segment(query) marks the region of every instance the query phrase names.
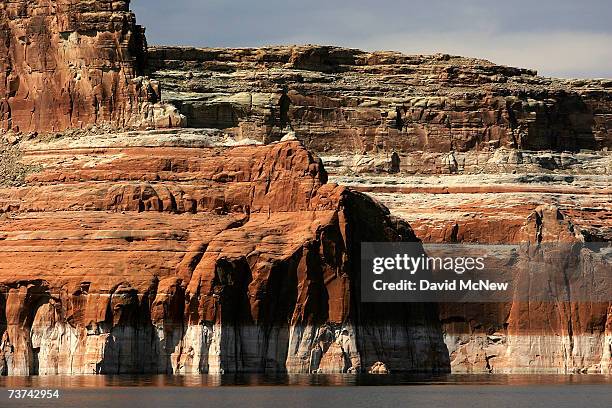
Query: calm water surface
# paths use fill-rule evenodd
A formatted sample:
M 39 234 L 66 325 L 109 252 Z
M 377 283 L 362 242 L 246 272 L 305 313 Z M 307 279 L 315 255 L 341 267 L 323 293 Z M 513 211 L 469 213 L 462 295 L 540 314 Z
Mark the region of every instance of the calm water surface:
M 590 375 L 457 375 L 431 376 L 393 375 L 380 376 L 368 375 L 287 375 L 280 376 L 247 375 L 203 376 L 88 376 L 6 377 L 0 378 L 0 407 L 82 407 L 93 408 L 120 407 L 141 408 L 210 407 L 263 407 L 269 408 L 310 407 L 358 408 L 365 407 L 445 407 L 454 408 L 507 407 L 612 408 L 612 376 Z M 60 398 L 47 400 L 25 399 L 9 399 L 9 389 L 59 389 Z

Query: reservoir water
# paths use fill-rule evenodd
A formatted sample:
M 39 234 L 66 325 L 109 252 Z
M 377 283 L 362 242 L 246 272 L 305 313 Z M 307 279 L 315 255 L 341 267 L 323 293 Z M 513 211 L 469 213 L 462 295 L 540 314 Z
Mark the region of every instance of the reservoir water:
M 364 407 L 440 407 L 457 408 L 503 407 L 558 408 L 569 407 L 612 408 L 612 376 L 598 375 L 454 375 L 432 376 L 397 375 L 289 375 L 269 376 L 265 375 L 181 376 L 122 376 L 74 376 L 0 377 L 0 407 L 40 407 L 93 408 L 120 407 L 143 408 L 208 407 L 272 408 L 309 407 L 359 408 Z M 11 390 L 33 390 L 58 390 L 59 398 L 41 399 L 24 398 L 20 399 L 10 398 Z

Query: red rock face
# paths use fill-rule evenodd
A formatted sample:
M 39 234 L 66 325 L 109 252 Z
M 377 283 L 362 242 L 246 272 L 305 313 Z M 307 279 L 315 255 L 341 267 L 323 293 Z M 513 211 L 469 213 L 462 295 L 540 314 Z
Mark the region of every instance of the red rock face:
M 271 141 L 291 131 L 322 157 L 333 179 L 374 196 L 390 208 L 392 213 L 408 221 L 419 238 L 426 242 L 499 244 L 610 241 L 612 237 L 612 203 L 609 177 L 612 172 L 609 151 L 612 141 L 610 121 L 611 82 L 607 80 L 564 80 L 539 77 L 534 71 L 500 66 L 481 60 L 443 55 L 410 56 L 387 52 L 370 53 L 333 47 L 291 46 L 254 49 L 206 49 L 159 47 L 151 50 L 148 72 L 172 90 L 172 99 L 196 126 L 218 127 L 239 137 Z M 461 372 L 610 372 L 610 303 L 568 303 L 516 302 L 505 304 L 441 305 L 441 317 L 454 371 Z M 516 271 L 517 282 L 528 272 L 528 264 Z M 432 174 L 454 174 L 447 178 L 423 177 Z M 594 151 L 577 153 L 581 148 Z
M 92 123 L 110 123 L 116 126 L 142 125 L 143 120 L 155 125 L 154 113 L 160 114 L 160 106 L 155 113 L 152 105 L 159 99 L 159 87 L 141 76 L 146 52 L 144 29 L 135 24 L 135 17 L 129 10 L 129 1 L 104 0 L 89 2 L 69 0 L 52 1 L 47 0 L 1 2 L 0 7 L 0 102 L 1 124 L 4 129 L 18 129 L 24 132 L 60 131 L 69 128 L 80 128 Z M 167 124 L 161 119 L 159 125 L 178 125 L 176 117 L 173 124 L 169 118 Z
M 286 371 L 303 373 L 361 371 L 380 361 L 392 370 L 448 370 L 448 355 L 444 345 L 435 307 L 399 305 L 363 307 L 358 298 L 359 243 L 366 240 L 388 241 L 417 240 L 407 224 L 391 219 L 386 209 L 365 196 L 327 182 L 320 161 L 295 141 L 262 147 L 211 148 L 143 147 L 101 147 L 102 141 L 92 138 L 90 147 L 55 150 L 35 143 L 23 159 L 41 170 L 29 175 L 25 187 L 0 189 L 1 208 L 0 319 L 2 343 L 0 365 L 7 374 L 155 372 L 169 373 Z
M 514 238 L 514 243 L 531 243 L 531 249 L 540 260 L 551 263 L 573 264 L 583 272 L 576 288 L 598 282 L 591 288 L 592 301 L 586 301 L 573 293 L 573 284 L 568 284 L 556 302 L 518 299 L 514 302 L 494 304 L 440 304 L 441 318 L 444 326 L 453 368 L 457 372 L 496 372 L 609 373 L 612 368 L 610 349 L 611 334 L 609 324 L 611 317 L 611 303 L 601 301 L 597 294 L 606 291 L 608 272 L 600 269 L 606 264 L 594 260 L 597 255 L 589 251 L 574 251 L 569 244 L 580 245 L 584 240 L 573 223 L 555 206 L 542 206 L 529 216 Z M 527 260 L 516 264 L 514 268 L 514 281 L 523 288 L 530 287 L 538 279 L 555 279 L 555 271 L 543 277 L 534 272 L 534 268 Z M 599 269 L 599 279 L 593 279 L 592 272 Z
M 592 280 L 590 273 L 598 268 L 592 262 L 593 254 L 588 252 L 554 251 L 556 243 L 581 245 L 585 242 L 597 242 L 605 246 L 612 238 L 612 196 L 609 189 L 609 177 L 591 173 L 587 166 L 547 172 L 530 166 L 515 165 L 508 168 L 498 167 L 495 173 L 490 170 L 477 175 L 433 176 L 418 177 L 402 174 L 389 175 L 361 174 L 357 176 L 331 176 L 337 181 L 348 183 L 378 199 L 389 207 L 391 212 L 409 222 L 418 237 L 425 242 L 440 243 L 450 242 L 476 244 L 531 244 L 543 259 L 555 259 L 559 264 L 577 262 L 584 274 L 581 283 L 599 282 L 593 288 L 593 301 L 578 300 L 572 296 L 570 285 L 558 302 L 526 301 L 522 298 L 512 302 L 469 304 L 449 303 L 438 305 L 453 372 L 534 373 L 542 372 L 559 373 L 583 372 L 608 374 L 612 368 L 610 322 L 612 318 L 609 302 L 600 302 L 608 280 L 606 276 Z M 531 268 L 528 262 L 515 265 L 515 283 L 529 284 Z M 605 163 L 605 154 L 595 160 Z

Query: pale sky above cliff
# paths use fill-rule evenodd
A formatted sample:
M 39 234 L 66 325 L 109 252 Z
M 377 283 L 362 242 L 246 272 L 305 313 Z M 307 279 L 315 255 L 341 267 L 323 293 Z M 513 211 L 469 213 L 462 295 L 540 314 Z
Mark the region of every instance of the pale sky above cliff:
M 138 21 L 147 28 L 147 37 L 150 44 L 237 47 L 307 43 L 343 46 L 368 50 L 395 50 L 407 53 L 428 53 L 444 52 L 457 55 L 485 58 L 497 63 L 536 69 L 543 75 L 566 77 L 612 77 L 612 0 L 518 0 L 506 1 L 484 0 L 277 0 L 132 0 L 132 9 L 136 12 Z

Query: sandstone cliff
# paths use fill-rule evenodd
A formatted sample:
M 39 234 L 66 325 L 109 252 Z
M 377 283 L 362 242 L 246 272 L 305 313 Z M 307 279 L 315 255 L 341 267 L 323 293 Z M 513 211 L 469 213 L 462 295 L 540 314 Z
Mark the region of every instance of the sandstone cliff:
M 130 136 L 107 142 L 103 138 L 77 139 L 78 148 L 62 142 L 25 144 L 23 160 L 37 170 L 29 174 L 23 186 L 0 189 L 0 339 L 0 371 L 9 375 L 103 373 L 353 372 L 366 370 L 379 361 L 394 371 L 446 371 L 449 364 L 435 305 L 388 305 L 365 307 L 359 300 L 358 259 L 360 241 L 417 240 L 408 225 L 390 217 L 387 210 L 364 195 L 326 182 L 327 176 L 319 160 L 297 142 L 228 148 L 212 143 L 207 147 L 170 147 L 173 135 L 154 134 L 138 147 Z
M 79 128 L 96 123 L 109 123 L 119 127 L 129 126 L 144 127 L 150 126 L 165 127 L 180 125 L 181 118 L 173 107 L 159 103 L 160 93 L 158 84 L 142 76 L 146 55 L 144 29 L 136 24 L 134 15 L 129 11 L 129 1 L 22 0 L 18 1 L 4 1 L 0 5 L 0 121 L 2 128 L 36 132 L 59 131 L 69 128 Z
M 612 304 L 609 300 L 611 253 L 609 245 L 601 244 L 599 253 L 583 248 L 584 239 L 578 227 L 554 205 L 537 207 L 518 230 L 513 242 L 528 244 L 533 259 L 549 263 L 548 276 L 538 276 L 538 267 L 526 259 L 516 264 L 514 268 L 514 281 L 523 288 L 536 287 L 537 279 L 566 279 L 566 284 L 558 294 L 558 301 L 541 301 L 534 290 L 534 296 L 528 300 L 518 298 L 509 303 L 475 304 L 441 304 L 441 318 L 454 372 L 533 373 L 612 373 L 612 335 L 610 324 L 612 320 Z M 571 283 L 567 279 L 569 274 L 580 276 Z M 480 242 L 486 242 L 487 236 L 483 235 Z M 607 261 L 598 261 L 601 254 Z M 606 292 L 608 297 L 597 296 Z M 573 265 L 569 269 L 561 265 Z M 508 238 L 504 242 L 509 243 L 513 240 Z
M 584 283 L 588 285 L 588 265 L 592 256 L 588 253 L 567 254 L 560 259 L 553 251 L 556 243 L 575 244 L 598 243 L 609 248 L 612 240 L 612 191 L 610 183 L 610 155 L 606 151 L 573 155 L 544 152 L 521 152 L 526 156 L 571 160 L 563 166 L 547 168 L 531 163 L 501 162 L 484 165 L 480 174 L 465 174 L 434 176 L 417 176 L 400 173 L 383 175 L 379 173 L 337 174 L 332 176 L 334 180 L 371 195 L 388 206 L 393 214 L 409 222 L 418 237 L 425 242 L 438 243 L 500 244 L 531 243 L 541 247 L 541 257 L 587 265 Z M 567 301 L 547 302 L 518 300 L 506 303 L 456 304 L 441 304 L 440 314 L 453 372 L 532 373 L 609 373 L 612 368 L 611 302 L 600 302 L 605 285 L 610 285 L 609 278 L 604 278 L 593 290 L 593 301 L 577 301 L 568 292 Z M 528 282 L 529 264 L 516 267 L 516 280 Z
M 194 126 L 224 128 L 235 133 L 275 140 L 281 129 L 289 127 L 296 131 L 296 136 L 321 155 L 396 152 L 402 159 L 398 168 L 414 172 L 442 172 L 450 166 L 448 152 L 458 152 L 457 161 L 478 162 L 478 155 L 461 155 L 465 152 L 482 152 L 480 164 L 487 153 L 501 147 L 534 150 L 550 149 L 559 150 L 599 149 L 612 147 L 612 80 L 561 80 L 541 77 L 531 70 L 499 66 L 487 61 L 446 55 L 405 55 L 393 52 L 367 52 L 342 48 L 314 46 L 289 46 L 252 49 L 218 49 L 178 47 L 152 47 L 149 52 L 148 73 L 165 85 L 167 100 L 175 102 Z
M 389 52 L 366 52 L 332 47 L 292 46 L 255 49 L 204 49 L 157 46 L 150 51 L 149 74 L 166 84 L 167 96 L 197 125 L 220 128 L 237 136 L 271 141 L 290 131 L 321 156 L 334 180 L 374 196 L 389 207 L 392 213 L 408 221 L 422 241 L 491 244 L 581 242 L 608 242 L 612 240 L 612 192 L 610 182 L 612 158 L 607 150 L 612 146 L 612 82 L 608 80 L 564 80 L 539 77 L 534 71 L 495 65 L 487 61 L 446 55 L 410 56 Z M 441 317 L 453 372 L 610 372 L 612 348 L 610 303 L 574 302 L 515 302 L 499 304 L 441 304 Z M 529 271 L 529 264 L 516 269 L 517 281 Z M 543 247 L 542 258 L 552 255 Z M 588 255 L 580 262 L 589 263 Z
M 612 369 L 612 304 L 592 302 L 526 303 L 363 306 L 359 300 L 357 273 L 358 243 L 364 240 L 485 243 L 612 242 L 612 155 L 612 81 L 541 78 L 532 70 L 499 66 L 484 60 L 444 55 L 418 56 L 314 46 L 269 47 L 258 49 L 202 49 L 179 47 L 146 47 L 142 28 L 138 27 L 126 1 L 14 1 L 0 3 L 0 103 L 3 129 L 44 132 L 108 123 L 116 127 L 166 127 L 185 124 L 174 103 L 193 127 L 217 129 L 99 135 L 88 131 L 51 142 L 9 140 L 0 153 L 1 185 L 13 185 L 0 189 L 0 374 L 17 374 L 161 372 L 176 373 L 255 371 L 321 372 L 453 370 L 457 372 L 608 372 Z M 318 159 L 296 142 L 231 148 L 227 145 L 278 140 L 297 138 L 322 158 L 332 181 L 351 186 L 351 190 L 326 182 L 328 176 Z M 391 209 L 384 208 L 356 190 L 374 197 Z

